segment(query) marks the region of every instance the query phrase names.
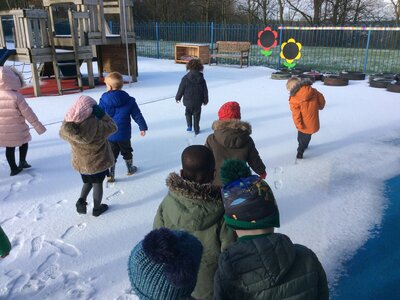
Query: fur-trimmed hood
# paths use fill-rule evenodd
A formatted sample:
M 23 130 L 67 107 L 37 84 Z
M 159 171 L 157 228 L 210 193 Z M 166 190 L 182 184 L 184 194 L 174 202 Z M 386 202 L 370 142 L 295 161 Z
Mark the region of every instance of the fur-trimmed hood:
M 218 120 L 213 122 L 212 128 L 214 129 L 214 135 L 217 142 L 227 148 L 241 148 L 249 142 L 250 136 L 252 132 L 251 125 L 247 122 L 235 119 L 224 121 Z
M 231 119 L 229 120 L 217 120 L 213 122 L 212 127 L 213 130 L 236 129 L 235 130 L 247 131 L 249 135 L 250 134 L 252 133 L 252 129 L 250 123 L 236 119 Z
M 294 85 L 292 89 L 290 91 L 290 96 L 295 96 L 299 90 L 303 87 L 308 87 L 308 89 L 306 89 L 311 91 L 312 89 L 311 87 L 313 83 L 310 79 L 305 79 L 298 82 L 298 83 Z
M 190 181 L 184 179 L 176 173 L 172 171 L 169 175 L 166 180 L 166 184 L 170 191 L 183 196 L 183 197 L 188 198 L 194 201 L 205 202 L 220 202 L 222 201 L 220 188 L 210 184 L 202 184 Z
M 222 221 L 224 210 L 220 189 L 212 184 L 199 184 L 185 180 L 176 173 L 170 173 L 166 180 L 166 183 L 169 188 L 168 194 L 162 203 L 164 218 L 167 218 L 174 223 L 177 228 L 186 228 L 191 232 L 207 229 Z

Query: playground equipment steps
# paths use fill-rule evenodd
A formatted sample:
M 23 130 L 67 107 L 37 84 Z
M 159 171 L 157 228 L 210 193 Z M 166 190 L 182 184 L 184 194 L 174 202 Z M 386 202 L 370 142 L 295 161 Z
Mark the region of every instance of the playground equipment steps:
M 83 30 L 87 21 L 90 18 L 88 12 L 77 12 L 70 9 L 68 13 L 71 35 L 72 45 L 72 49 L 69 53 L 63 52 L 56 52 L 54 40 L 52 42 L 52 52 L 54 59 L 53 66 L 59 92 L 61 94 L 67 91 L 78 90 L 83 91 L 83 86 L 82 75 L 80 69 L 81 61 L 85 61 L 87 63 L 87 67 L 90 80 L 89 81 L 89 85 L 92 89 L 94 86 L 93 71 L 93 67 L 92 63 L 93 57 L 92 47 L 88 43 L 87 37 Z M 64 89 L 60 79 L 76 79 L 77 83 L 77 87 Z M 77 70 L 66 76 L 66 74 L 62 74 L 62 68 L 74 67 Z

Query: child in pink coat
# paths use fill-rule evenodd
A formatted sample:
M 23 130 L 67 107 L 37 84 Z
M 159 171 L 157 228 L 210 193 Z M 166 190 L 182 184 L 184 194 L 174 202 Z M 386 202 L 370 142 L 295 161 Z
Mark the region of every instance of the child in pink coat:
M 21 172 L 23 168 L 27 168 L 31 167 L 26 160 L 28 148 L 28 142 L 32 139 L 26 121 L 30 123 L 39 135 L 44 133 L 46 129 L 39 120 L 28 104 L 23 96 L 18 91 L 23 85 L 23 81 L 20 75 L 14 70 L 10 68 L 0 66 L 0 147 L 6 147 L 6 157 L 11 170 L 10 176 L 14 176 Z M 19 163 L 17 166 L 15 159 L 15 148 L 19 146 Z

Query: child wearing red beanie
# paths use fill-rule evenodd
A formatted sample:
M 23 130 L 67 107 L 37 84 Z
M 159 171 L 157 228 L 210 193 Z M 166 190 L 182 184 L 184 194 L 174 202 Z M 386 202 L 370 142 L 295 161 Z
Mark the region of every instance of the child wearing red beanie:
M 250 135 L 252 134 L 251 125 L 247 122 L 241 121 L 240 106 L 238 102 L 232 101 L 222 105 L 218 112 L 219 120 L 214 121 L 212 126 L 214 133 L 208 136 L 205 145 L 213 151 L 216 163 L 216 175 L 213 183 L 218 186 L 222 185 L 220 177 L 220 169 L 225 160 L 230 159 L 236 159 L 246 161 L 254 172 L 264 179 L 266 176 L 266 168 L 256 148 L 253 140 Z

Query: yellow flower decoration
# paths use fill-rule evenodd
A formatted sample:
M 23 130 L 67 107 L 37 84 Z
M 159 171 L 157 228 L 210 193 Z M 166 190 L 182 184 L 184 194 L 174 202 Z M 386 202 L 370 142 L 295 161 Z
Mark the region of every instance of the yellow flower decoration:
M 291 38 L 286 42 L 284 42 L 281 46 L 281 48 L 280 57 L 286 60 L 286 61 L 289 65 L 293 63 L 295 59 L 296 60 L 297 60 L 301 58 L 301 54 L 300 49 L 301 51 L 302 45 L 298 42 L 296 42 L 295 39 Z

